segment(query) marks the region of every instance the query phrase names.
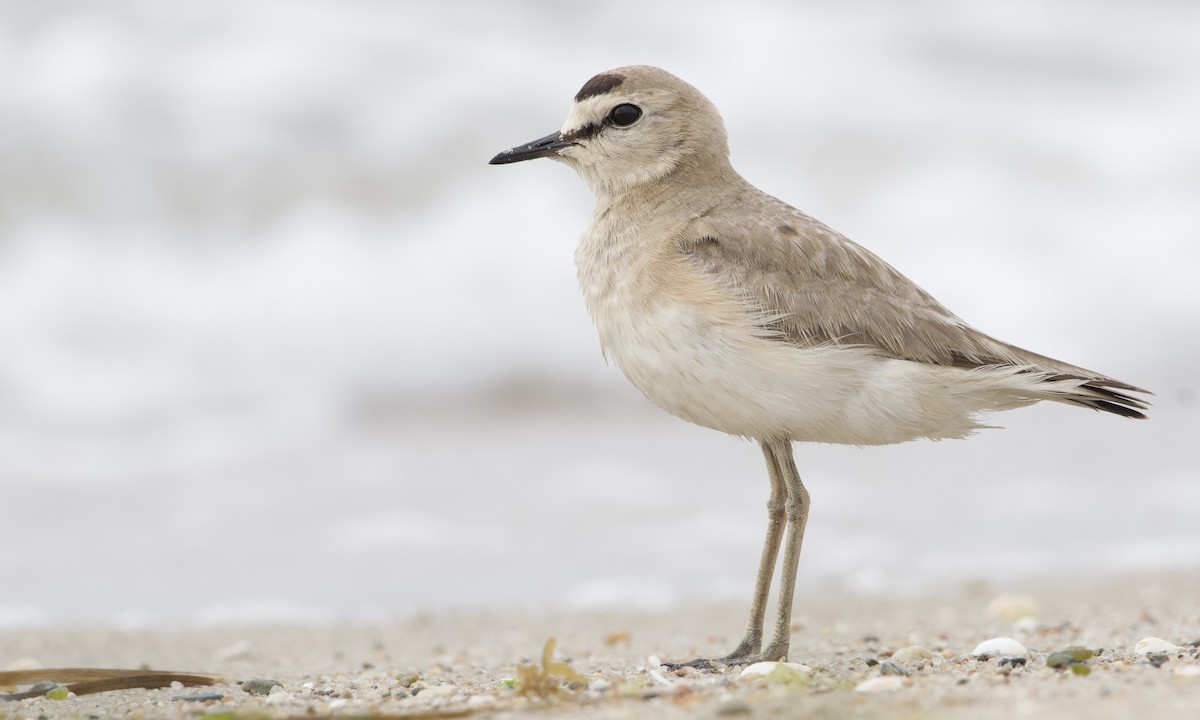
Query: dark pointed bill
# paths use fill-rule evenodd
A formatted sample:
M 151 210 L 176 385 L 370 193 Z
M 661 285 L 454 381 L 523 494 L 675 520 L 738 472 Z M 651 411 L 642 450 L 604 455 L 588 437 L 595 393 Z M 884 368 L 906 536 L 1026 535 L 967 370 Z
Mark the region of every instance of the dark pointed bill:
M 564 140 L 558 131 L 547 136 L 527 144 L 502 151 L 489 161 L 489 164 L 505 164 L 549 156 L 564 148 L 569 147 L 576 144 L 568 140 Z

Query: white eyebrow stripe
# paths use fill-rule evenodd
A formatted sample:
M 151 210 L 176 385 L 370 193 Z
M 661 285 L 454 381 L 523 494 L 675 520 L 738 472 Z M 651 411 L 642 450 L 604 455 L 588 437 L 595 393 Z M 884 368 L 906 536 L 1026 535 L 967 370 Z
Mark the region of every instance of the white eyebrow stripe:
M 613 92 L 590 97 L 573 104 L 565 122 L 561 129 L 562 135 L 567 135 L 581 130 L 589 125 L 599 126 L 607 115 L 611 107 L 615 105 Z

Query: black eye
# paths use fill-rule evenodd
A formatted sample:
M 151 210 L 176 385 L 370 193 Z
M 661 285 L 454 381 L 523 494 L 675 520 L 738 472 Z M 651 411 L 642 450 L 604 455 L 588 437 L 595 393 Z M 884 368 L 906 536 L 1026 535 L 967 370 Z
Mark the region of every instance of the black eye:
M 626 103 L 614 107 L 610 112 L 608 118 L 614 125 L 622 127 L 629 126 L 638 120 L 642 116 L 642 111 L 638 106 Z

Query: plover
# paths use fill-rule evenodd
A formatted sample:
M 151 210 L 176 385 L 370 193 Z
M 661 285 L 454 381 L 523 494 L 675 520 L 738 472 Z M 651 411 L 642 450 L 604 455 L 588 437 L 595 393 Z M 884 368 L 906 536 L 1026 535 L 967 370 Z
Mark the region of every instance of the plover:
M 716 107 L 695 88 L 658 67 L 634 66 L 607 71 L 588 80 L 577 93 L 561 131 L 497 154 L 490 163 L 503 164 L 545 157 L 571 165 L 595 192 L 596 206 L 575 254 L 579 283 L 605 353 L 653 404 L 689 422 L 759 442 L 770 478 L 767 528 L 745 638 L 720 662 L 739 663 L 787 658 L 795 577 L 810 500 L 793 461 L 793 442 L 879 445 L 924 438 L 962 438 L 978 428 L 977 414 L 1050 400 L 1140 419 L 1149 403 L 1129 394 L 1149 391 L 1002 342 L 972 328 L 886 262 L 825 225 L 749 184 L 730 164 L 726 130 Z M 765 608 L 785 527 L 787 531 L 773 639 L 762 648 Z

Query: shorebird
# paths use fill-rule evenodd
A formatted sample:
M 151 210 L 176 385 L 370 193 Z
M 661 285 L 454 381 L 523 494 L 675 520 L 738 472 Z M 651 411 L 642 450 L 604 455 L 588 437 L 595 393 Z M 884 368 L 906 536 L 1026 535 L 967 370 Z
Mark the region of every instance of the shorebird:
M 820 222 L 749 184 L 731 166 L 724 122 L 713 103 L 692 86 L 658 67 L 632 66 L 597 74 L 578 90 L 561 131 L 497 154 L 490 163 L 503 164 L 545 157 L 572 166 L 596 194 L 596 206 L 575 254 L 578 279 L 605 354 L 651 402 L 686 421 L 757 441 L 765 457 L 770 484 L 768 523 L 745 636 L 732 652 L 716 660 L 733 665 L 788 657 L 792 600 L 810 499 L 792 458 L 794 441 L 876 446 L 922 438 L 962 438 L 981 426 L 976 415 L 1049 400 L 1141 419 L 1149 403 L 1128 393 L 1150 393 L 1130 384 L 1004 343 L 971 327 L 890 265 Z M 766 606 L 785 526 L 787 530 L 773 638 L 762 648 Z M 700 658 L 685 664 L 704 666 L 714 661 Z

